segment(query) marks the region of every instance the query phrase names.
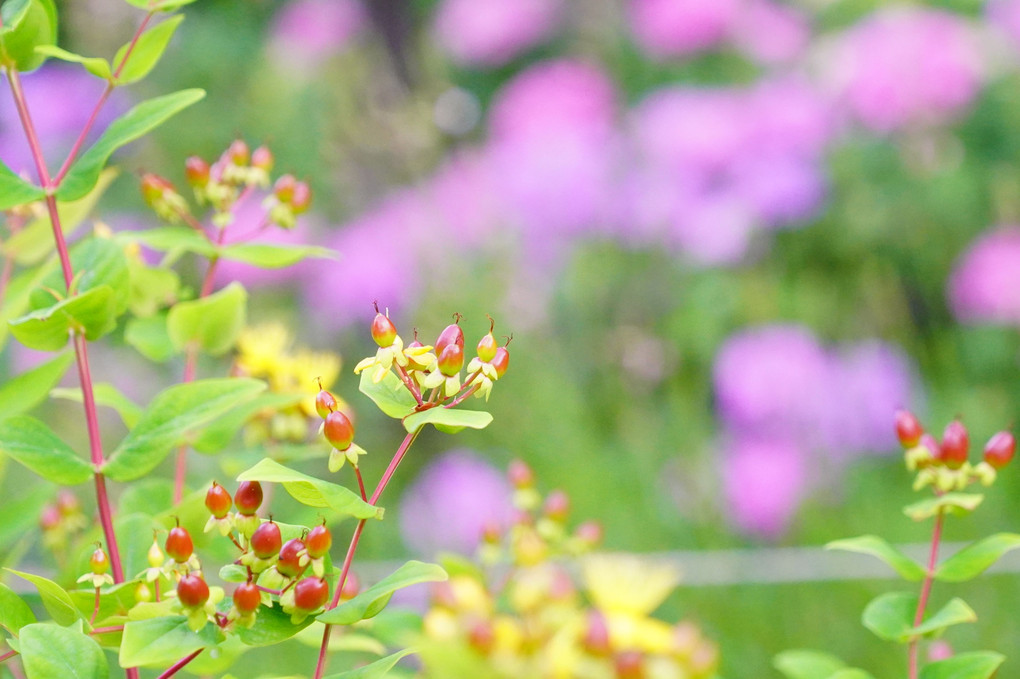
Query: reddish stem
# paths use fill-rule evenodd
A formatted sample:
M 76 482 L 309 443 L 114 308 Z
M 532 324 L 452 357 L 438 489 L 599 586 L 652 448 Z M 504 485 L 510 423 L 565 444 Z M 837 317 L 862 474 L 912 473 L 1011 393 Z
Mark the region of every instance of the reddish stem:
M 372 495 L 368 503 L 375 505 L 391 479 L 401 461 L 423 427 L 419 427 L 412 432 L 408 433 L 395 453 Z M 326 610 L 331 610 L 338 605 L 341 593 L 364 527 L 367 519 L 362 519 L 358 523 L 351 540 L 334 593 L 333 599 Z M 314 679 L 321 679 L 325 667 L 328 645 L 331 633 L 332 625 L 326 623 L 315 672 Z
M 100 607 L 100 588 L 96 586 L 95 591 L 95 600 L 94 609 L 91 616 L 89 623 L 90 625 L 94 624 L 97 615 Z
M 944 511 L 940 508 L 936 514 L 928 565 L 913 623 L 914 628 L 922 623 L 933 583 L 944 518 Z M 919 638 L 915 637 L 910 641 L 908 649 L 909 663 L 909 679 L 917 679 L 919 667 L 918 666 Z
M 121 632 L 123 631 L 124 627 L 123 625 L 118 625 L 114 626 L 111 626 L 95 628 L 89 633 L 93 635 L 110 633 Z
M 189 655 L 183 658 L 169 668 L 163 673 L 156 679 L 167 679 L 175 674 L 198 656 L 205 648 L 200 648 Z
M 0 656 L 0 663 L 5 661 L 18 654 L 18 652 L 14 650 L 11 650 L 6 653 Z
M 362 475 L 358 466 L 354 466 L 354 469 L 358 484 L 360 493 L 362 500 L 367 501 L 367 497 L 366 490 Z

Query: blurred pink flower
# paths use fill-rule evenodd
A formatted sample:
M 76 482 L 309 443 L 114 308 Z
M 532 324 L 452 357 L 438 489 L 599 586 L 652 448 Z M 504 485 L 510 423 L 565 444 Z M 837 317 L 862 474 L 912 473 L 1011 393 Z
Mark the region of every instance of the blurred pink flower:
M 958 320 L 967 323 L 992 323 L 1012 325 L 1020 325 L 1020 225 L 1004 225 L 984 233 L 977 238 L 956 262 L 948 284 L 948 296 L 951 309 Z
M 1012 41 L 1016 47 L 1020 48 L 1020 3 L 1015 0 L 990 0 L 986 5 L 986 16 L 992 24 L 1002 29 Z
M 629 0 L 628 12 L 631 29 L 638 44 L 650 55 L 657 58 L 683 56 L 715 46 L 726 38 L 740 15 L 742 0 Z
M 935 121 L 958 113 L 973 101 L 981 84 L 983 65 L 976 39 L 965 20 L 949 12 L 919 8 L 894 7 L 879 10 L 846 31 L 838 39 L 825 64 L 825 82 L 830 85 L 838 101 L 861 123 L 877 132 L 889 132 L 913 123 Z
M 290 0 L 277 13 L 270 28 L 269 53 L 273 61 L 284 71 L 297 77 L 315 70 L 328 58 L 343 51 L 365 26 L 366 20 L 364 8 L 358 0 Z
M 770 539 L 778 538 L 787 528 L 807 491 L 808 473 L 803 452 L 794 445 L 776 440 L 737 439 L 722 458 L 721 465 L 725 508 L 733 525 L 743 533 Z
M 733 27 L 733 40 L 737 47 L 757 61 L 767 65 L 788 63 L 801 56 L 808 44 L 811 36 L 810 26 L 806 15 L 796 8 L 766 0 L 748 0 L 738 14 Z
M 511 499 L 512 491 L 503 474 L 471 451 L 461 449 L 445 453 L 428 464 L 405 492 L 400 504 L 399 517 L 401 532 L 407 545 L 418 554 L 430 557 L 441 551 L 449 551 L 471 555 L 479 544 L 483 529 L 491 522 L 505 529 L 512 519 L 513 509 Z
M 436 12 L 434 30 L 438 42 L 458 62 L 471 66 L 492 67 L 501 65 L 547 39 L 559 26 L 564 14 L 563 0 L 442 0 Z

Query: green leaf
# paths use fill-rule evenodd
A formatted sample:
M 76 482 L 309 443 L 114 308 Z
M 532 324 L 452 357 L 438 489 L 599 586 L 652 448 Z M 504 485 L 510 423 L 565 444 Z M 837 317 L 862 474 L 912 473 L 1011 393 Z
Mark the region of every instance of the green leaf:
M 396 590 L 424 582 L 439 582 L 447 580 L 447 574 L 440 566 L 412 560 L 406 563 L 393 573 L 365 590 L 350 600 L 342 603 L 335 608 L 319 615 L 317 619 L 322 623 L 349 625 L 364 619 L 372 618 L 383 610 Z
M 904 513 L 913 520 L 918 521 L 932 517 L 941 511 L 958 515 L 965 515 L 976 509 L 984 499 L 984 495 L 972 493 L 950 492 L 938 497 L 927 499 L 904 507 Z
M 116 328 L 117 300 L 112 288 L 104 285 L 66 299 L 46 308 L 34 311 L 8 323 L 11 332 L 17 340 L 29 348 L 45 351 L 60 351 L 67 343 L 72 331 L 83 332 L 86 338 L 92 342 Z
M 39 67 L 46 60 L 46 56 L 35 52 L 36 48 L 43 45 L 53 45 L 57 40 L 57 12 L 52 0 L 31 0 L 27 3 L 15 2 L 4 18 L 4 26 L 0 33 L 0 50 L 8 61 L 13 62 L 18 71 L 29 72 Z
M 906 592 L 893 592 L 881 595 L 870 602 L 863 611 L 862 618 L 863 625 L 884 640 L 893 641 L 901 641 L 907 639 L 912 626 L 918 603 L 918 594 Z
M 830 654 L 812 650 L 795 649 L 784 651 L 776 655 L 773 660 L 773 667 L 790 679 L 827 679 L 836 672 L 845 668 L 845 662 Z
M 237 583 L 246 582 L 248 578 L 247 570 L 245 567 L 235 564 L 226 564 L 220 568 L 218 575 L 225 582 L 230 582 Z
M 74 359 L 74 354 L 64 353 L 26 372 L 9 379 L 0 386 L 0 418 L 5 418 L 27 412 L 43 401 L 53 388 L 61 379 Z
M 45 608 L 55 622 L 61 625 L 69 625 L 80 619 L 81 615 L 68 593 L 56 583 L 41 576 L 7 568 L 6 570 L 34 584 L 38 590 Z
M 417 404 L 414 398 L 401 381 L 391 372 L 386 374 L 379 383 L 373 383 L 371 374 L 375 371 L 368 369 L 361 373 L 359 391 L 369 397 L 379 408 L 385 414 L 394 418 L 404 418 L 412 412 Z
M 171 308 L 167 317 L 167 328 L 169 336 L 176 349 L 183 350 L 191 344 L 197 344 L 205 353 L 215 356 L 222 355 L 232 348 L 246 321 L 247 303 L 247 293 L 240 283 L 234 281 L 221 290 L 202 299 L 180 302 Z
M 90 73 L 104 80 L 109 80 L 112 74 L 109 62 L 105 59 L 98 57 L 85 57 L 68 51 L 54 45 L 40 45 L 35 48 L 35 53 L 51 57 L 56 58 L 69 63 L 79 63 Z
M 846 668 L 838 671 L 827 678 L 830 679 L 874 679 L 873 675 L 861 669 L 855 668 Z
M 1007 553 L 1020 547 L 1020 535 L 1009 533 L 999 533 L 978 541 L 964 548 L 938 566 L 935 573 L 935 578 L 942 581 L 951 582 L 960 582 L 972 579 L 983 572 Z
M 161 252 L 189 252 L 208 257 L 217 255 L 217 247 L 200 233 L 190 227 L 172 226 L 165 226 L 137 231 L 125 231 L 117 234 L 117 239 L 123 242 L 134 243 L 140 243 L 151 249 Z
M 197 0 L 157 0 L 153 8 L 159 11 L 168 12 L 172 11 L 196 1 Z
M 1006 658 L 1002 654 L 988 651 L 960 653 L 952 658 L 928 664 L 921 669 L 920 679 L 990 679 Z
M 142 79 L 155 67 L 166 48 L 177 27 L 183 19 L 184 15 L 178 15 L 160 23 L 154 27 L 144 32 L 138 39 L 130 54 L 130 58 L 122 69 L 117 81 L 121 85 L 129 84 Z M 120 66 L 123 62 L 131 43 L 127 43 L 120 48 L 113 59 L 113 63 Z
M 80 457 L 42 422 L 29 416 L 19 415 L 0 422 L 0 450 L 41 477 L 62 485 L 73 485 L 92 480 L 94 472 L 92 466 Z
M 136 106 L 112 123 L 98 140 L 74 163 L 58 190 L 57 196 L 63 200 L 74 200 L 86 195 L 96 184 L 104 165 L 115 150 L 139 138 L 158 126 L 180 111 L 205 97 L 205 91 L 198 89 L 188 89 L 148 100 Z
M 126 622 L 119 656 L 121 667 L 154 666 L 164 666 L 169 665 L 199 649 L 216 645 L 222 637 L 216 625 L 209 623 L 197 633 L 188 628 L 187 619 L 184 615 L 173 615 Z
M 31 609 L 14 591 L 0 582 L 0 625 L 16 637 L 22 627 L 37 622 Z
M 121 245 L 109 238 L 91 237 L 77 244 L 69 250 L 72 268 L 77 273 L 72 288 L 80 294 L 106 285 L 113 290 L 116 303 L 115 311 L 118 315 L 126 310 L 129 299 L 129 271 L 126 257 Z M 31 295 L 32 307 L 36 309 L 48 307 L 55 302 L 52 290 L 66 291 L 65 283 L 61 270 L 54 270 Z
M 263 269 L 276 269 L 288 267 L 298 263 L 307 258 L 326 258 L 337 259 L 337 253 L 327 248 L 316 246 L 302 246 L 261 243 L 239 243 L 225 246 L 220 249 L 220 256 L 225 259 L 244 262 Z
M 167 329 L 166 314 L 162 313 L 148 318 L 132 318 L 125 324 L 125 341 L 148 359 L 157 362 L 165 362 L 177 353 L 176 349 L 170 339 Z
M 176 302 L 180 291 L 180 277 L 174 270 L 158 266 L 149 267 L 140 259 L 129 260 L 130 286 L 129 307 L 133 315 L 146 318 L 154 316 L 162 309 Z
M 104 621 L 112 616 L 121 616 L 136 604 L 135 593 L 138 584 L 135 580 L 111 586 L 104 586 L 101 592 L 100 605 L 95 620 L 97 626 L 104 626 Z M 90 618 L 95 608 L 95 591 L 93 587 L 89 589 L 74 590 L 67 592 L 83 618 Z M 88 558 L 96 545 L 92 544 L 78 561 L 82 564 L 80 573 L 88 570 Z M 142 545 L 142 541 L 134 540 L 132 542 Z M 118 535 L 123 535 L 122 531 L 118 530 Z M 88 583 L 82 586 L 89 587 Z
M 80 630 L 47 623 L 34 623 L 23 628 L 19 639 L 21 658 L 28 679 L 107 679 L 109 675 L 106 657 L 97 642 Z
M 300 624 L 294 625 L 290 620 L 290 616 L 277 607 L 270 608 L 262 607 L 258 612 L 255 623 L 251 628 L 240 628 L 236 630 L 238 636 L 244 644 L 251 646 L 267 646 L 275 644 L 290 638 L 314 622 L 314 618 L 310 617 L 305 618 Z
M 267 392 L 248 402 L 235 408 L 212 424 L 205 428 L 194 442 L 193 446 L 196 451 L 206 454 L 216 453 L 223 449 L 255 414 L 264 409 L 274 409 L 285 408 L 299 403 L 306 398 L 307 394 L 293 394 L 273 392 Z M 281 459 L 279 455 L 275 455 L 276 459 Z M 319 446 L 320 452 L 323 447 Z
M 3 302 L 0 306 L 0 349 L 6 342 L 8 335 L 10 321 L 22 315 L 28 311 L 30 294 L 57 264 L 54 259 L 47 263 L 18 273 L 10 281 Z
M 910 629 L 903 641 L 907 641 L 911 638 L 943 630 L 947 627 L 959 624 L 977 622 L 977 616 L 973 609 L 961 599 L 955 597 L 933 615 L 925 620 L 919 625 Z
M 97 405 L 112 408 L 119 416 L 127 428 L 133 428 L 142 415 L 142 408 L 136 404 L 114 386 L 108 383 L 94 383 L 93 388 L 93 394 Z M 61 398 L 81 403 L 83 399 L 81 388 L 58 388 L 52 390 L 51 395 L 55 398 Z
M 189 440 L 198 428 L 214 420 L 236 406 L 254 398 L 265 389 L 265 384 L 257 380 L 236 378 L 202 380 L 170 387 L 157 394 L 136 425 L 109 458 L 102 471 L 113 480 L 124 481 L 140 478 L 157 466 L 173 447 Z
M 386 676 L 393 667 L 403 658 L 416 652 L 412 649 L 405 649 L 362 667 L 336 674 L 329 675 L 326 679 L 381 679 Z
M 859 537 L 834 541 L 827 544 L 824 549 L 831 550 L 839 550 L 866 554 L 874 556 L 889 565 L 902 577 L 911 581 L 920 581 L 926 576 L 924 567 L 912 560 L 880 537 L 873 535 L 865 535 Z
M 403 425 L 408 432 L 412 432 L 426 424 L 432 424 L 441 431 L 448 433 L 455 433 L 467 427 L 475 429 L 483 429 L 491 423 L 493 418 L 491 414 L 484 411 L 464 410 L 440 407 L 436 407 L 414 413 L 404 418 Z
M 23 265 L 37 264 L 54 252 L 53 230 L 48 213 L 31 221 L 16 233 L 11 234 L 2 247 L 2 251 L 8 256 L 13 256 L 18 264 Z M 118 174 L 116 168 L 107 168 L 101 173 L 99 181 L 93 190 L 83 197 L 74 201 L 58 201 L 57 206 L 62 230 L 66 238 L 74 233 L 92 211 L 98 201 Z M 74 263 L 76 271 L 79 263 Z
M 6 0 L 0 4 L 0 35 L 11 32 L 17 29 L 29 11 L 31 4 L 31 0 Z
M 289 494 L 302 504 L 313 507 L 329 507 L 342 514 L 361 519 L 375 518 L 382 519 L 384 509 L 366 503 L 357 495 L 345 487 L 330 483 L 286 467 L 268 458 L 264 458 L 254 466 L 237 476 L 237 481 L 253 481 L 281 483 Z
M 0 210 L 8 210 L 17 206 L 41 200 L 45 197 L 45 192 L 39 187 L 21 178 L 0 161 Z

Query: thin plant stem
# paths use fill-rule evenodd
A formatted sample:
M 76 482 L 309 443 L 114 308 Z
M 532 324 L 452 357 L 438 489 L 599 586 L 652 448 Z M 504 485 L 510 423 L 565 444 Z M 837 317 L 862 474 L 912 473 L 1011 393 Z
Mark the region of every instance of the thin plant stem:
M 95 589 L 95 600 L 94 609 L 89 622 L 90 626 L 94 624 L 100 608 L 100 588 L 97 586 Z
M 932 536 L 929 560 L 914 619 L 913 626 L 917 627 L 922 623 L 933 583 L 942 531 L 944 518 L 944 511 L 939 509 L 935 517 L 935 523 Z M 909 679 L 917 679 L 919 669 L 918 665 L 919 643 L 919 638 L 915 637 L 910 641 L 908 648 Z
M 403 458 L 423 427 L 419 427 L 407 434 L 394 455 L 368 502 L 372 505 L 376 504 L 392 477 Z M 367 519 L 362 519 L 358 523 L 350 542 L 332 600 L 326 610 L 331 610 L 338 605 L 342 589 L 344 585 Z M 315 672 L 314 679 L 321 679 L 325 667 L 329 641 L 331 634 L 332 625 L 326 623 Z
M 93 628 L 89 634 L 93 635 L 111 633 L 122 632 L 124 628 L 124 625 L 116 625 L 112 626 Z
M 363 478 L 359 466 L 354 466 L 354 469 L 359 488 L 360 493 L 362 500 L 367 502 L 367 497 L 366 490 Z
M 0 663 L 1 663 L 13 657 L 19 653 L 13 649 L 0 656 Z
M 200 648 L 177 662 L 160 675 L 159 675 L 157 679 L 166 679 L 172 676 L 196 658 L 199 654 L 203 652 L 204 648 Z

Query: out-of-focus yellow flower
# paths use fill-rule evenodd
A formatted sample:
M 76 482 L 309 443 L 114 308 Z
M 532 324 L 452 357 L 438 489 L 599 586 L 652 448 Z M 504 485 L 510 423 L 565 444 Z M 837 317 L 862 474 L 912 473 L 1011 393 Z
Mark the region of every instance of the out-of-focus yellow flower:
M 638 616 L 648 615 L 660 605 L 679 583 L 681 574 L 675 566 L 665 563 L 657 563 L 631 554 L 600 554 L 587 556 L 581 564 L 586 591 L 596 607 L 606 613 L 627 613 Z
M 236 361 L 237 367 L 246 374 L 253 377 L 265 377 L 273 374 L 292 342 L 292 337 L 285 325 L 278 323 L 269 323 L 261 325 L 245 328 L 240 335 L 237 342 L 238 354 Z

